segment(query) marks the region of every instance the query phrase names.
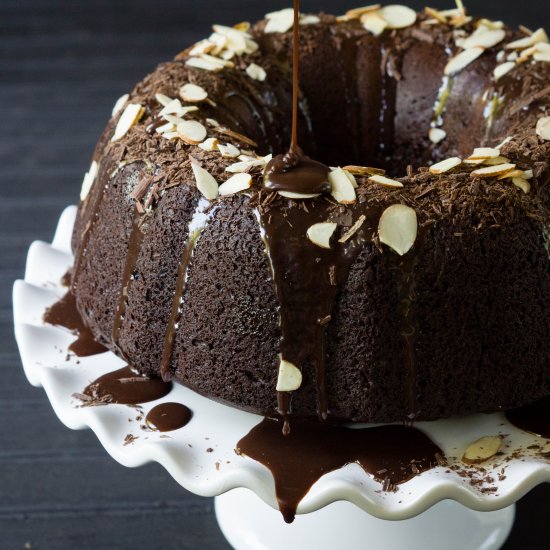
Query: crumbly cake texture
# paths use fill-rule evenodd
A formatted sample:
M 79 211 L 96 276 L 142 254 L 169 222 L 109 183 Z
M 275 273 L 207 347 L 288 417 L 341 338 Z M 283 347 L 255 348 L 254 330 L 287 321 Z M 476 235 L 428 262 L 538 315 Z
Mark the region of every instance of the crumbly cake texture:
M 258 217 L 307 207 L 309 201 L 327 203 L 327 222 L 334 224 L 333 242 L 361 224 L 360 211 L 388 212 L 385 226 L 375 227 L 351 267 L 326 328 L 328 405 L 330 416 L 357 421 L 398 421 L 411 415 L 410 394 L 414 393 L 416 419 L 430 419 L 520 406 L 550 393 L 550 280 L 549 275 L 550 175 L 550 47 L 544 31 L 513 30 L 497 22 L 472 18 L 460 9 L 409 14 L 368 8 L 337 17 L 324 14 L 301 17 L 300 142 L 309 156 L 335 167 L 333 193 L 310 199 L 290 199 L 263 189 L 263 171 L 270 155 L 286 151 L 290 134 L 292 25 L 285 9 L 252 26 L 214 27 L 214 35 L 160 66 L 119 101 L 94 154 L 94 161 L 85 179 L 73 239 L 76 260 L 72 284 L 81 314 L 98 340 L 145 374 L 163 374 L 211 398 L 267 415 L 276 411 L 280 336 L 278 305 Z M 293 414 L 311 416 L 317 414 L 315 372 L 305 363 L 292 403 Z M 411 362 L 401 334 L 408 328 L 414 329 L 414 372 L 405 366 Z M 405 276 L 401 258 L 414 257 Z M 411 291 L 404 301 L 403 280 Z M 409 209 L 387 210 L 397 204 Z

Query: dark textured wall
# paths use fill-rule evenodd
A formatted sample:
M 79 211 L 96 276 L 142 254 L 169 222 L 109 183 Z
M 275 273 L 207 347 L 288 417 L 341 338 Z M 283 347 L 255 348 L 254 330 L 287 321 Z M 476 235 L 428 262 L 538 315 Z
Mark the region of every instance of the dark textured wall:
M 154 66 L 208 33 L 210 24 L 260 18 L 265 12 L 287 6 L 291 1 L 257 0 L 120 0 L 80 1 L 0 0 L 0 268 L 0 548 L 9 550 L 26 548 L 45 549 L 219 549 L 227 547 L 214 521 L 211 500 L 195 497 L 179 487 L 157 464 L 130 471 L 108 457 L 90 431 L 76 432 L 64 428 L 53 413 L 42 390 L 32 389 L 24 378 L 12 335 L 11 283 L 23 274 L 25 252 L 32 239 L 50 239 L 61 208 L 75 201 L 96 140 L 116 99 Z M 550 490 L 544 485 L 520 502 L 518 522 L 506 549 L 547 549 L 545 526 Z M 550 3 L 546 0 L 467 0 L 471 13 L 533 27 L 550 25 Z M 358 3 L 341 0 L 302 0 L 303 11 L 329 11 L 341 13 Z M 452 8 L 452 1 L 432 1 L 432 7 Z M 420 9 L 422 2 L 407 2 Z

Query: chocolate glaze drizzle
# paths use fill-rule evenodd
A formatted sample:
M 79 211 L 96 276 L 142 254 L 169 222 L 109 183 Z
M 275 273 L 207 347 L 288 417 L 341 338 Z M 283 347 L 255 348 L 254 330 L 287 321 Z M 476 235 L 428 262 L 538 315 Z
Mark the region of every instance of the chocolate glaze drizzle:
M 57 302 L 46 310 L 43 317 L 44 322 L 56 326 L 60 326 L 65 328 L 78 335 L 78 339 L 69 346 L 69 351 L 80 357 L 90 356 L 106 352 L 106 348 L 95 340 L 91 331 L 85 324 L 77 308 L 75 297 L 70 290 Z
M 340 242 L 338 231 L 332 240 L 330 249 L 323 249 L 310 242 L 306 236 L 308 230 L 313 224 L 329 221 L 333 207 L 329 201 L 316 200 L 303 205 L 292 204 L 287 207 L 271 208 L 266 212 L 259 210 L 259 219 L 263 231 L 279 305 L 281 335 L 280 350 L 281 357 L 302 369 L 309 363 L 313 365 L 315 382 L 317 389 L 317 407 L 319 418 L 325 421 L 329 413 L 327 399 L 325 354 L 325 329 L 331 318 L 333 306 L 338 292 L 347 279 L 350 268 L 366 242 L 370 242 L 377 229 L 382 209 L 357 203 L 347 207 L 355 222 L 362 218 L 364 222 L 352 238 Z M 299 0 L 294 3 L 295 13 L 293 61 L 293 103 L 292 140 L 289 153 L 275 157 L 266 167 L 264 187 L 271 191 L 283 191 L 306 195 L 315 195 L 330 191 L 329 168 L 305 156 L 297 144 L 297 129 L 299 41 Z M 414 313 L 415 291 L 414 270 L 417 256 L 410 254 L 403 258 L 395 257 L 395 266 L 401 321 L 401 333 L 404 344 L 404 359 L 408 380 L 409 422 L 417 416 L 416 361 L 416 332 Z M 290 429 L 288 418 L 291 408 L 291 393 L 278 392 L 278 411 L 285 418 L 284 429 L 286 434 Z
M 147 426 L 154 431 L 164 432 L 173 431 L 181 428 L 188 424 L 193 415 L 192 411 L 184 405 L 179 403 L 170 402 L 168 403 L 163 403 L 154 407 L 146 416 L 145 421 Z
M 122 280 L 118 303 L 113 322 L 112 337 L 113 344 L 121 351 L 119 345 L 119 337 L 127 306 L 128 291 L 132 281 L 144 236 L 142 229 L 143 216 L 138 212 L 137 208 L 135 208 L 132 226 L 124 268 L 122 276 Z
M 283 358 L 301 368 L 309 361 L 313 364 L 317 389 L 317 406 L 319 417 L 325 421 L 328 414 L 325 355 L 325 330 L 331 316 L 335 298 L 340 287 L 346 280 L 351 266 L 365 243 L 371 238 L 377 214 L 371 210 L 362 226 L 352 238 L 343 243 L 333 242 L 330 249 L 323 249 L 310 242 L 306 236 L 308 228 L 315 223 L 326 221 L 329 214 L 330 204 L 324 201 L 316 201 L 308 204 L 307 210 L 296 207 L 270 209 L 269 214 L 261 214 L 260 219 L 271 264 L 279 308 L 281 335 L 280 352 Z M 287 418 L 290 411 L 290 393 L 278 392 L 279 413 Z M 288 421 L 285 425 L 285 433 L 289 428 Z
M 409 253 L 395 261 L 395 269 L 397 273 L 397 290 L 399 303 L 400 323 L 400 333 L 404 348 L 403 358 L 407 378 L 408 406 L 409 412 L 405 422 L 412 423 L 418 415 L 417 357 L 416 351 L 417 329 L 415 312 L 416 292 L 416 282 L 414 270 L 419 258 L 413 253 Z M 417 240 L 422 240 L 424 235 L 422 230 L 417 236 Z
M 182 252 L 177 274 L 176 287 L 172 301 L 171 311 L 165 336 L 160 368 L 162 378 L 167 382 L 171 376 L 170 368 L 175 338 L 179 320 L 181 316 L 182 308 L 183 295 L 187 278 L 188 269 L 192 258 L 195 246 L 200 236 L 216 209 L 215 207 L 211 208 L 209 202 L 201 197 L 198 203 L 188 228 L 188 236 Z
M 140 374 L 128 366 L 106 374 L 100 377 L 90 384 L 84 389 L 83 394 L 91 400 L 89 403 L 84 399 L 85 404 L 109 404 L 111 403 L 133 405 L 150 402 L 161 398 L 168 394 L 172 388 L 172 384 L 165 382 L 158 378 L 150 378 Z
M 98 186 L 94 185 L 88 196 L 84 205 L 85 208 L 90 208 L 91 210 L 90 216 L 83 230 L 79 246 L 74 265 L 71 282 L 73 291 L 76 290 L 81 269 L 82 263 L 86 254 L 93 226 L 94 226 L 102 201 L 108 185 L 104 185 L 96 190 Z M 97 183 L 103 175 L 99 172 L 95 179 Z M 91 196 L 95 193 L 93 200 Z
M 544 438 L 550 439 L 550 395 L 529 405 L 511 410 L 507 411 L 505 414 L 508 421 L 517 427 L 525 431 L 531 432 Z
M 270 469 L 274 477 L 278 504 L 286 522 L 291 523 L 294 519 L 298 504 L 317 480 L 325 474 L 351 463 L 357 463 L 369 474 L 383 483 L 384 489 L 388 490 L 433 467 L 442 461 L 442 450 L 419 430 L 401 425 L 389 425 L 364 429 L 352 429 L 336 425 L 293 419 L 291 434 L 282 435 L 280 421 L 266 418 L 237 443 L 237 452 L 253 458 Z

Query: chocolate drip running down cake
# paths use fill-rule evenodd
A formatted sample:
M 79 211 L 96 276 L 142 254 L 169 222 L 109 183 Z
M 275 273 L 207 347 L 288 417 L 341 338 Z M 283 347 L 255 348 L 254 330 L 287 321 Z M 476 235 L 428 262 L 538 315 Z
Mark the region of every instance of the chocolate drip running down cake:
M 402 5 L 353 10 L 341 17 L 303 14 L 300 19 L 300 89 L 297 139 L 303 149 L 304 177 L 287 179 L 275 156 L 288 151 L 292 116 L 292 9 L 273 13 L 255 25 L 214 26 L 212 35 L 160 66 L 117 102 L 83 185 L 73 239 L 72 291 L 83 319 L 99 343 L 117 353 L 142 374 L 174 380 L 206 396 L 253 412 L 374 422 L 429 419 L 522 406 L 550 394 L 549 180 L 550 176 L 550 47 L 545 31 L 515 31 L 498 22 L 469 17 L 463 8 L 416 13 Z

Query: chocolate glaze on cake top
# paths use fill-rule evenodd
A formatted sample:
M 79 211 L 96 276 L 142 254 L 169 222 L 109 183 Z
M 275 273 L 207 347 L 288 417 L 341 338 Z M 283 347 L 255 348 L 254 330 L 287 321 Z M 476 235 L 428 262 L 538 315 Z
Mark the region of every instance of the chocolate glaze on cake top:
M 529 49 L 512 43 L 529 38 L 504 26 L 501 39 L 468 65 L 451 71 L 467 40 L 487 24 L 458 12 L 435 24 L 427 14 L 418 14 L 403 28 L 388 28 L 377 37 L 359 15 L 337 18 L 323 14 L 300 21 L 300 88 L 293 101 L 290 58 L 293 42 L 287 14 L 272 14 L 267 22 L 230 29 L 217 26 L 224 48 L 204 40 L 163 65 L 136 86 L 107 127 L 94 154 L 98 174 L 80 206 L 73 241 L 76 258 L 73 285 L 78 308 L 94 335 L 143 373 L 174 379 L 205 395 L 256 412 L 274 414 L 277 408 L 302 415 L 378 422 L 433 418 L 520 406 L 550 393 L 550 375 L 547 368 L 550 285 L 548 274 L 548 193 L 550 144 L 541 129 L 548 114 L 549 63 L 532 59 L 497 79 L 493 73 L 511 51 Z M 302 380 L 289 403 L 276 403 L 279 356 L 299 370 Z M 465 159 L 479 146 L 499 149 L 442 173 L 428 168 L 431 163 L 455 156 Z M 295 145 L 301 144 L 309 162 L 296 151 L 276 161 L 265 155 L 288 151 L 292 103 L 298 103 Z M 336 224 L 327 247 L 317 245 L 307 234 L 315 223 Z M 498 163 L 514 165 L 502 180 L 481 171 Z M 181 89 L 190 82 L 206 91 L 207 100 L 196 101 Z M 402 206 L 387 231 L 381 229 L 382 216 L 395 206 Z M 301 162 L 309 164 L 313 179 L 293 178 Z M 301 193 L 316 198 L 287 198 L 302 182 Z M 350 182 L 345 193 L 337 193 L 335 180 Z M 545 40 L 540 32 L 530 40 Z

